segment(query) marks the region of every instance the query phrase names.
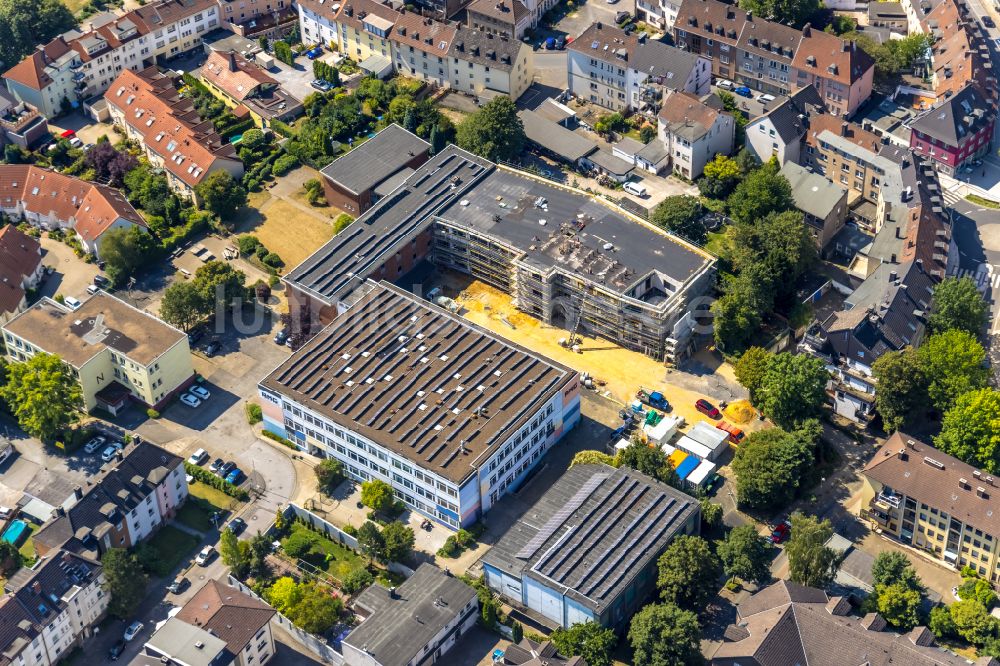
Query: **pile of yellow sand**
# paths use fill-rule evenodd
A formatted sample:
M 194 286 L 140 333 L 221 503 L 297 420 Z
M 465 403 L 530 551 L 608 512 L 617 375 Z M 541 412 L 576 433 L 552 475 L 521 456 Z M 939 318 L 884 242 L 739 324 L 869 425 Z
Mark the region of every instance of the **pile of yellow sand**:
M 723 411 L 726 418 L 735 423 L 747 423 L 756 417 L 756 411 L 747 400 L 737 400 L 726 407 Z

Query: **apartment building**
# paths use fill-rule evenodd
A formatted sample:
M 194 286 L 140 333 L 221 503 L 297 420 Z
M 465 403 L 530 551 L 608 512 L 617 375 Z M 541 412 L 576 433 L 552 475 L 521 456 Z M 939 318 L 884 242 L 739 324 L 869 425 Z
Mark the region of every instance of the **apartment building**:
M 684 358 L 691 348 L 692 302 L 708 292 L 715 280 L 714 257 L 597 199 L 494 164 L 451 145 L 426 162 L 348 228 L 287 274 L 285 279 L 293 310 L 306 309 L 324 325 L 345 309 L 364 279 L 396 280 L 427 257 L 438 264 L 468 274 L 516 296 L 517 308 L 555 327 L 580 329 L 659 359 L 676 362 Z
M 164 172 L 171 188 L 183 196 L 197 199 L 194 188 L 215 170 L 226 170 L 237 179 L 242 177 L 244 169 L 234 146 L 220 137 L 211 121 L 201 119 L 189 98 L 182 97 L 170 78 L 154 67 L 139 72 L 123 71 L 105 96 L 113 123 L 124 130 L 125 136 L 139 143 L 150 162 Z
M 908 21 L 906 12 L 901 3 L 895 2 L 878 2 L 869 5 L 868 10 L 868 25 L 874 27 L 880 27 L 889 29 L 897 33 L 904 35 L 908 34 Z
M 636 0 L 636 18 L 653 25 L 666 32 L 672 32 L 681 7 L 681 0 Z
M 466 7 L 467 25 L 471 29 L 495 34 L 517 40 L 522 39 L 526 31 L 533 26 L 532 15 L 522 0 L 475 0 Z
M 40 557 L 60 547 L 97 560 L 110 548 L 131 548 L 156 532 L 160 526 L 172 519 L 189 494 L 182 458 L 143 440 L 137 444 L 129 444 L 93 478 L 87 490 L 75 488 L 75 503 L 68 508 L 57 508 L 56 514 L 33 535 L 34 548 Z
M 400 12 L 375 0 L 346 0 L 334 15 L 334 23 L 339 30 L 337 42 L 341 52 L 359 63 L 371 57 L 379 57 L 391 64 L 392 60 L 390 35 L 397 21 L 401 16 Z
M 940 172 L 953 176 L 970 163 L 985 156 L 990 152 L 996 116 L 996 107 L 988 102 L 973 83 L 969 83 L 961 90 L 920 115 L 911 122 L 910 146 L 916 153 L 928 158 Z
M 393 68 L 398 73 L 438 87 L 447 87 L 450 78 L 449 69 L 449 50 L 455 39 L 457 30 L 454 26 L 423 17 L 413 12 L 403 12 L 399 17 L 390 38 L 394 53 Z
M 824 116 L 829 119 L 826 109 L 813 86 L 809 85 L 799 89 L 764 114 L 752 119 L 746 126 L 745 137 L 745 146 L 763 163 L 774 157 L 782 165 L 788 162 L 799 163 L 802 145 L 813 116 Z
M 16 98 L 37 108 L 48 118 L 58 115 L 72 105 L 78 105 L 102 94 L 122 72 L 143 70 L 167 58 L 201 47 L 201 36 L 220 26 L 219 8 L 215 0 L 159 0 L 119 16 L 104 14 L 96 16 L 82 33 L 58 37 L 35 51 L 3 75 L 9 90 Z
M 652 116 L 658 112 L 666 95 L 673 91 L 684 92 L 700 97 L 711 93 L 711 64 L 709 60 L 655 40 L 646 40 L 645 33 L 641 33 L 630 55 L 627 71 L 627 83 L 629 91 L 629 107 Z
M 627 73 L 630 51 L 634 50 L 638 42 L 636 35 L 627 35 L 619 27 L 596 22 L 589 27 L 567 47 L 567 80 L 569 93 L 577 97 L 614 111 L 624 111 L 629 108 L 630 92 Z
M 360 482 L 376 478 L 391 484 L 398 498 L 413 510 L 455 529 L 471 524 L 487 513 L 500 496 L 516 485 L 580 419 L 579 380 L 576 373 L 514 345 L 388 283 L 368 281 L 353 303 L 308 343 L 259 383 L 265 428 L 293 441 L 302 450 L 341 461 L 349 477 Z
M 101 587 L 104 581 L 101 565 L 98 560 L 65 550 L 58 549 L 39 559 L 33 566 L 20 569 L 4 583 L 5 596 L 0 601 L 0 623 L 5 629 L 0 638 L 0 652 L 3 656 L 3 663 L 13 666 L 57 666 L 73 648 L 81 645 L 95 633 L 93 626 L 104 618 L 110 598 Z
M 295 1 L 289 0 L 217 0 L 219 7 L 219 17 L 223 28 L 241 36 L 252 39 L 264 36 L 275 39 L 292 31 L 299 19 Z
M 153 409 L 160 407 L 192 382 L 194 375 L 187 334 L 103 291 L 99 291 L 74 310 L 46 297 L 2 326 L 9 362 L 24 362 L 38 352 L 56 355 L 68 366 L 81 385 L 84 409 L 88 411 L 99 407 L 115 415 L 131 401 Z
M 362 621 L 342 640 L 345 666 L 407 666 L 418 663 L 427 666 L 437 663 L 450 663 L 444 656 L 462 636 L 475 626 L 479 608 L 476 590 L 461 580 L 429 563 L 424 563 L 397 588 L 388 589 L 377 582 L 358 595 L 351 605 Z
M 270 622 L 277 612 L 265 603 L 235 588 L 216 580 L 210 580 L 189 599 L 173 618 L 178 621 L 200 629 L 223 641 L 232 660 L 218 662 L 237 666 L 261 666 L 269 661 L 276 653 Z M 147 652 L 155 641 L 146 644 Z M 160 650 L 154 649 L 154 657 Z
M 995 495 L 1000 492 L 997 482 L 992 476 L 903 433 L 898 432 L 889 437 L 864 468 L 862 473 L 865 484 L 863 489 L 861 517 L 884 534 L 923 551 L 944 565 L 958 569 L 968 565 L 996 586 L 1000 582 L 1000 560 L 998 554 L 1000 539 L 1000 518 L 995 510 Z
M 0 211 L 10 219 L 23 220 L 44 230 L 65 229 L 75 232 L 85 250 L 99 256 L 101 243 L 107 232 L 113 229 L 137 227 L 145 230 L 147 226 L 145 221 L 119 190 L 32 165 L 0 165 Z
M 6 224 L 0 228 L 0 325 L 7 323 L 12 317 L 27 308 L 27 290 L 37 287 L 42 278 L 43 270 L 40 242 L 17 229 L 14 225 Z
M 216 97 L 224 101 L 229 108 L 243 108 L 249 113 L 257 127 L 268 128 L 273 120 L 289 122 L 303 113 L 302 103 L 280 87 L 279 83 L 262 68 L 234 51 L 226 53 L 212 51 L 201 68 L 199 79 Z
M 831 114 L 850 116 L 871 94 L 875 62 L 854 44 L 806 25 L 800 31 L 781 24 L 755 17 L 752 13 L 715 0 L 683 0 L 673 30 L 675 44 L 680 48 L 705 56 L 712 61 L 713 74 L 767 93 L 787 95 L 790 91 L 812 84 Z
M 451 58 L 451 88 L 488 100 L 498 94 L 506 95 L 515 101 L 531 85 L 533 78 L 533 51 L 531 46 L 520 40 L 459 26 L 447 55 Z
M 4 87 L 0 85 L 0 146 L 11 144 L 27 149 L 33 150 L 51 139 L 46 118 L 34 107 L 13 97 Z
M 802 214 L 807 227 L 821 254 L 833 238 L 845 225 L 848 215 L 848 189 L 832 182 L 822 175 L 813 172 L 793 162 L 787 162 L 781 168 L 781 173 L 789 182 L 795 206 Z
M 722 110 L 722 103 L 714 94 L 699 98 L 687 92 L 669 92 L 665 98 L 657 118 L 658 140 L 662 142 L 669 153 L 673 171 L 690 180 L 694 180 L 702 175 L 704 166 L 718 154 L 729 155 L 734 149 L 735 121 L 732 115 Z
M 676 536 L 697 534 L 700 529 L 700 507 L 697 501 L 684 493 L 625 466 L 617 469 L 606 465 L 577 465 L 564 472 L 517 522 L 509 526 L 481 561 L 487 586 L 518 607 L 526 608 L 559 627 L 568 628 L 575 624 L 591 622 L 616 629 L 623 629 L 655 589 L 657 560 Z
M 809 118 L 801 160 L 802 164 L 848 188 L 851 201 L 858 198 L 874 203 L 878 201 L 880 191 L 888 174 L 894 170 L 892 163 L 886 158 L 878 155 L 883 145 L 879 137 L 856 124 L 847 122 L 829 115 L 814 115 Z M 871 229 L 875 228 L 875 220 L 870 220 Z

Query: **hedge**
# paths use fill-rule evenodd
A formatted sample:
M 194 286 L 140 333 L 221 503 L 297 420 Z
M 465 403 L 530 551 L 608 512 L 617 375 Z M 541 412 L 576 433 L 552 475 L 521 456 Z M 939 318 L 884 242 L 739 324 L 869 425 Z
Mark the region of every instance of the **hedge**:
M 210 471 L 185 461 L 184 463 L 186 472 L 197 480 L 241 501 L 245 501 L 249 499 L 249 494 L 244 490 L 232 484 L 216 475 Z
M 261 432 L 264 436 L 285 446 L 294 450 L 298 450 L 298 447 L 290 440 L 270 431 L 265 429 Z

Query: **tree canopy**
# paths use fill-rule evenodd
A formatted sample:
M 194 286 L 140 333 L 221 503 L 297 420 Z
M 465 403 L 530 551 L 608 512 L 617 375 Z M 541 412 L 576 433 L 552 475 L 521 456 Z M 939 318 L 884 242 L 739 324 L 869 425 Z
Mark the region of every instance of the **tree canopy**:
M 790 429 L 808 419 L 818 416 L 826 400 L 825 388 L 829 378 L 829 373 L 821 359 L 810 355 L 781 352 L 771 357 L 763 374 L 758 392 L 759 405 L 766 415 L 782 428 Z
M 935 438 L 935 446 L 946 453 L 991 473 L 1000 472 L 1000 392 L 990 388 L 984 388 L 966 393 L 958 397 L 953 407 L 945 413 L 940 434 Z
M 986 386 L 988 372 L 984 362 L 986 358 L 985 350 L 973 335 L 965 331 L 952 329 L 930 336 L 917 350 L 918 358 L 924 373 L 928 380 L 927 393 L 932 405 L 942 412 L 947 412 L 962 394 Z
M 738 578 L 744 581 L 758 584 L 767 581 L 770 576 L 770 549 L 766 539 L 757 533 L 756 527 L 751 523 L 734 527 L 718 545 L 717 552 L 723 564 L 726 574 L 731 578 Z
M 934 332 L 941 332 L 953 329 L 963 330 L 975 336 L 984 330 L 988 320 L 989 307 L 978 290 L 974 281 L 967 277 L 960 278 L 948 277 L 935 285 L 934 289 L 931 313 L 928 322 L 929 329 Z
M 614 460 L 620 465 L 624 465 L 675 487 L 679 484 L 675 471 L 668 461 L 666 453 L 660 447 L 652 447 L 639 439 L 633 439 L 628 446 L 619 453 Z
M 10 407 L 20 426 L 27 433 L 44 441 L 52 441 L 58 433 L 66 428 L 76 420 L 83 398 L 79 382 L 73 377 L 69 369 L 58 356 L 39 352 L 24 362 L 11 363 L 6 366 L 6 383 L 0 386 L 0 396 Z
M 105 580 L 103 586 L 103 590 L 110 595 L 109 611 L 112 615 L 121 619 L 129 619 L 138 607 L 145 595 L 146 589 L 147 577 L 136 557 L 123 548 L 111 548 L 105 552 L 101 560 Z
M 778 213 L 795 208 L 789 181 L 781 174 L 776 159 L 749 173 L 736 187 L 727 202 L 730 215 L 736 222 L 751 225 L 773 213 Z
M 737 185 L 742 173 L 739 163 L 734 158 L 718 153 L 714 159 L 706 164 L 703 170 L 703 177 L 699 184 L 699 191 L 706 196 L 718 199 L 726 198 Z
M 104 233 L 99 248 L 100 257 L 106 264 L 106 272 L 113 283 L 119 285 L 123 283 L 127 277 L 135 275 L 149 259 L 153 244 L 153 239 L 142 227 L 134 226 L 113 228 Z
M 871 574 L 874 586 L 890 585 L 900 583 L 904 584 L 915 589 L 922 589 L 922 584 L 914 569 L 910 560 L 904 553 L 897 551 L 881 551 L 875 558 L 871 570 Z
M 385 544 L 384 556 L 387 561 L 401 562 L 407 560 L 412 553 L 415 542 L 415 534 L 412 528 L 398 520 L 388 523 L 382 530 L 382 537 Z
M 566 629 L 560 628 L 551 633 L 550 638 L 560 654 L 565 657 L 576 656 L 582 657 L 589 666 L 612 666 L 611 654 L 617 642 L 617 636 L 612 629 L 603 627 L 596 622 L 577 623 Z
M 789 432 L 776 428 L 753 432 L 738 447 L 732 463 L 732 468 L 736 478 L 737 499 L 741 505 L 758 509 L 768 509 L 786 505 L 794 498 L 806 473 L 814 463 L 815 457 L 814 451 L 818 433 L 818 424 L 813 422 L 796 431 Z
M 206 302 L 203 294 L 192 281 L 181 281 L 170 285 L 164 292 L 160 307 L 160 317 L 167 323 L 187 332 L 205 316 Z
M 492 161 L 510 161 L 518 158 L 524 147 L 526 140 L 522 121 L 517 115 L 517 107 L 509 97 L 501 95 L 489 101 L 480 109 L 466 118 L 457 128 L 457 143 L 461 148 Z
M 881 417 L 886 431 L 891 432 L 902 429 L 907 425 L 920 419 L 928 407 L 927 390 L 927 379 L 916 351 L 909 346 L 899 351 L 885 353 L 876 360 L 872 366 L 872 373 L 878 383 L 878 389 L 875 396 L 876 409 Z
M 722 572 L 722 564 L 705 539 L 697 536 L 680 535 L 674 539 L 658 560 L 658 574 L 657 585 L 662 599 L 670 604 L 699 613 L 703 611 L 718 589 L 720 576 Z
M 790 580 L 805 586 L 823 588 L 833 580 L 838 559 L 838 553 L 825 545 L 833 533 L 829 520 L 820 520 L 813 516 L 807 516 L 796 511 L 791 517 L 791 534 L 785 549 L 788 559 Z
M 875 591 L 877 609 L 890 625 L 901 631 L 909 631 L 920 623 L 919 613 L 921 601 L 921 595 L 919 591 L 913 589 L 902 583 L 879 586 Z
M 329 493 L 346 478 L 343 465 L 339 460 L 332 458 L 325 458 L 318 463 L 314 468 L 320 490 L 325 493 Z
M 205 208 L 224 220 L 230 219 L 239 207 L 247 205 L 247 193 L 241 184 L 227 171 L 220 169 L 209 174 L 202 182 L 195 186 L 195 191 Z
M 767 284 L 760 284 L 760 288 L 772 291 L 774 300 L 781 301 L 794 292 L 798 280 L 818 259 L 816 244 L 806 226 L 800 211 L 777 208 L 758 219 L 737 224 L 733 229 L 734 249 L 732 255 L 733 266 L 740 272 L 752 266 L 758 268 L 767 280 Z M 748 177 L 768 170 L 766 165 Z
M 72 14 L 60 0 L 0 0 L 0 62 L 4 70 L 11 68 L 35 49 L 36 45 L 45 44 L 58 35 L 75 27 L 76 22 Z
M 383 511 L 391 507 L 395 500 L 392 488 L 389 484 L 378 479 L 373 479 L 362 483 L 361 492 L 361 500 L 364 505 L 376 511 Z
M 677 195 L 668 197 L 655 207 L 650 216 L 650 222 L 699 244 L 704 244 L 707 239 L 707 233 L 700 221 L 702 213 L 702 205 L 697 197 L 686 195 Z
M 633 666 L 697 666 L 705 662 L 700 650 L 701 631 L 696 614 L 690 611 L 683 610 L 672 604 L 648 604 L 633 616 L 628 633 L 628 638 L 634 652 L 633 657 Z
M 757 404 L 761 396 L 761 391 L 766 373 L 772 354 L 761 347 L 754 346 L 747 349 L 734 364 L 734 373 L 737 380 L 749 393 L 751 403 Z
M 783 22 L 800 29 L 805 23 L 809 22 L 816 13 L 822 8 L 821 0 L 740 0 L 739 4 L 740 8 L 751 11 L 758 17 Z

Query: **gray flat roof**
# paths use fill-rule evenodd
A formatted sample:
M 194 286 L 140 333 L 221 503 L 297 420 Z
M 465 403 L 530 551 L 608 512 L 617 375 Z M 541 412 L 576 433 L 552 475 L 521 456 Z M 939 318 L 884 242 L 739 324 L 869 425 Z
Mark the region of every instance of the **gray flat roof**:
M 545 268 L 557 266 L 574 275 L 623 294 L 654 269 L 676 289 L 712 261 L 711 257 L 653 227 L 634 220 L 621 211 L 584 193 L 502 168 L 451 145 L 415 171 L 403 185 L 382 200 L 289 273 L 286 281 L 331 304 L 342 301 L 401 246 L 416 237 L 436 221 L 487 233 L 522 252 L 521 258 Z M 559 253 L 558 236 L 563 230 L 578 251 L 568 254 Z M 545 211 L 534 206 L 541 196 L 547 202 Z M 610 251 L 602 249 L 608 242 L 614 245 Z
M 789 181 L 796 207 L 800 210 L 821 219 L 825 219 L 830 213 L 842 200 L 846 202 L 845 195 L 848 190 L 828 180 L 825 176 L 811 172 L 806 168 L 792 162 L 786 162 L 781 169 L 781 173 Z
M 401 289 L 385 283 L 368 282 L 371 291 L 262 381 L 260 386 L 286 396 L 458 485 L 475 472 L 490 453 L 525 423 L 554 395 L 577 376 L 572 370 L 537 355 Z
M 562 158 L 569 162 L 574 163 L 597 150 L 597 146 L 586 138 L 547 118 L 535 111 L 527 110 L 522 110 L 517 113 L 522 121 L 527 138 L 532 142 Z
M 609 173 L 618 176 L 625 176 L 634 170 L 634 165 L 614 155 L 610 152 L 603 149 L 599 149 L 588 157 L 589 160 Z
M 372 613 L 353 630 L 342 642 L 369 653 L 380 666 L 407 666 L 424 646 L 430 644 L 440 632 L 460 615 L 464 609 L 477 595 L 475 590 L 461 580 L 445 573 L 429 563 L 424 563 L 391 594 L 389 590 L 375 583 L 360 594 L 354 605 Z
M 190 666 L 212 666 L 223 663 L 225 659 L 220 660 L 216 659 L 222 652 L 228 652 L 226 642 L 203 629 L 186 623 L 175 618 L 169 618 L 160 629 L 156 631 L 144 645 L 153 650 Z M 149 663 L 160 663 L 156 661 Z
M 391 124 L 379 132 L 373 137 L 335 160 L 320 171 L 323 175 L 340 186 L 355 194 L 360 194 L 376 187 L 381 183 L 405 167 L 415 156 L 429 149 L 429 144 L 396 124 Z
M 520 519 L 506 531 L 483 559 L 484 564 L 521 579 L 528 577 L 569 597 L 598 614 L 606 610 L 647 565 L 658 557 L 691 517 L 701 511 L 697 501 L 684 493 L 629 468 L 587 464 L 571 466 Z

